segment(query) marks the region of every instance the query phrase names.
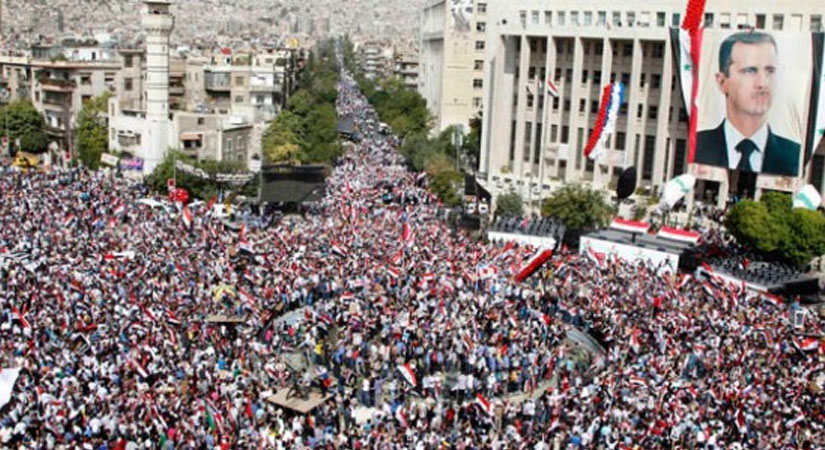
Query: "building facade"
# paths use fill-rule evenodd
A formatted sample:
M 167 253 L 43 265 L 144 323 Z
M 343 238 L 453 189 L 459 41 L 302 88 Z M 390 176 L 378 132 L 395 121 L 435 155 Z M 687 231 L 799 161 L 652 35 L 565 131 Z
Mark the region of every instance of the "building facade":
M 671 177 L 687 172 L 688 142 L 688 119 L 681 93 L 669 35 L 670 28 L 680 26 L 686 1 L 666 0 L 654 3 L 639 1 L 598 1 L 566 0 L 558 1 L 514 0 L 490 5 L 484 84 L 485 109 L 479 169 L 483 184 L 494 193 L 514 190 L 527 199 L 536 199 L 548 194 L 558 183 L 583 181 L 602 188 L 612 187 L 623 169 L 632 166 L 637 167 L 638 185 L 658 189 Z M 825 1 L 764 0 L 744 2 L 707 1 L 704 27 L 713 28 L 821 31 Z M 621 108 L 615 131 L 607 142 L 605 154 L 595 164 L 582 154 L 597 115 L 603 84 L 618 80 L 626 86 L 625 103 Z M 695 192 L 700 197 L 710 190 L 717 191 L 716 201 L 721 204 L 727 196 L 727 185 L 700 181 Z M 808 173 L 813 175 L 813 184 L 822 189 L 823 155 L 817 154 Z M 558 97 L 550 96 L 543 82 L 549 78 L 558 88 Z
M 418 91 L 427 102 L 428 107 L 435 118 L 434 132 L 439 132 L 452 125 L 462 125 L 468 133 L 470 119 L 481 112 L 483 103 L 484 69 L 488 7 L 487 1 L 465 0 L 424 0 L 420 13 L 420 35 Z

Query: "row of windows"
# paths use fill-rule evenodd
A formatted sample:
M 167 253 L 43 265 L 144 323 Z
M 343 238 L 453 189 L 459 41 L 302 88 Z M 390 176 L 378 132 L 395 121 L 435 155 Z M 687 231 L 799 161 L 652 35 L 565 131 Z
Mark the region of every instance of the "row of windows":
M 681 19 L 681 13 L 671 13 L 668 18 L 668 13 L 660 11 L 653 14 L 649 12 L 642 12 L 638 14 L 634 11 L 611 11 L 611 22 L 608 22 L 608 11 L 597 11 L 595 15 L 592 11 L 555 11 L 555 24 L 553 18 L 554 12 L 531 10 L 529 15 L 531 25 L 539 25 L 543 16 L 543 24 L 550 26 L 554 25 L 559 26 L 573 25 L 578 26 L 593 26 L 617 27 L 626 26 L 649 27 L 653 25 L 659 28 L 669 26 L 680 27 Z M 758 14 L 752 15 L 745 13 L 736 14 L 735 23 L 732 13 L 718 13 L 718 26 L 723 29 L 735 27 L 742 29 L 752 28 L 765 29 L 767 25 L 768 14 Z M 814 14 L 810 16 L 810 30 L 816 32 L 823 31 L 823 22 L 822 15 Z M 783 30 L 785 25 L 785 14 L 772 14 L 772 30 Z M 803 30 L 803 14 L 791 14 L 791 29 Z M 705 13 L 704 24 L 705 28 L 712 28 L 717 21 L 717 13 Z M 528 20 L 528 11 L 522 9 L 519 13 L 521 24 L 525 28 Z

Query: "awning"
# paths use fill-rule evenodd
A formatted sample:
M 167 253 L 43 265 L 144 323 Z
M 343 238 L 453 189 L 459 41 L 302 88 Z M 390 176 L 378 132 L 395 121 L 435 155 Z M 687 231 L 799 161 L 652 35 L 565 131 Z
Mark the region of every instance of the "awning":
M 185 141 L 201 140 L 203 136 L 199 133 L 191 132 L 185 132 L 180 134 L 180 140 Z

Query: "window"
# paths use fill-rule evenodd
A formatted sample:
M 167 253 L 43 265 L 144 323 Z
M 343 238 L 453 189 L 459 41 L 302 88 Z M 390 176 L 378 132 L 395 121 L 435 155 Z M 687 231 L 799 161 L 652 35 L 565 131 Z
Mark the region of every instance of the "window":
M 659 74 L 652 74 L 651 77 L 651 88 L 654 89 L 659 89 L 661 84 L 661 75 Z
M 235 79 L 235 86 L 243 86 L 244 84 L 244 80 L 243 76 L 237 76 Z
M 485 32 L 486 30 L 486 22 L 477 22 L 476 26 L 476 30 L 480 32 Z
M 625 148 L 626 134 L 625 132 L 617 132 L 615 137 L 614 148 L 614 149 L 619 150 L 624 150 Z
M 518 105 L 518 94 L 514 94 L 516 95 L 513 95 L 513 108 L 516 108 Z
M 587 83 L 589 74 L 588 70 L 583 70 L 582 73 L 581 80 L 582 84 Z
M 625 102 L 620 105 L 619 114 L 621 116 L 627 116 L 628 114 L 628 106 L 627 102 Z
M 129 68 L 133 67 L 133 61 L 132 56 L 125 56 L 124 59 L 124 67 Z
M 564 100 L 564 112 L 569 112 L 571 108 L 571 104 L 570 100 L 566 100 L 568 99 Z
M 550 140 L 551 142 L 555 142 L 557 138 L 558 130 L 558 126 L 554 124 L 551 125 L 550 134 Z
M 131 78 L 124 78 L 124 90 L 128 92 L 133 90 L 133 79 Z
M 544 23 L 547 25 L 551 25 L 552 21 L 552 11 L 544 11 Z
M 83 75 L 85 76 L 81 76 L 81 84 L 84 85 L 90 85 L 92 84 L 92 80 L 90 75 Z
M 544 95 L 541 95 L 541 89 L 539 89 L 538 102 L 538 109 L 543 109 L 544 105 Z
M 483 60 L 475 60 L 474 63 L 474 70 L 483 70 L 484 62 Z
M 475 42 L 475 49 L 478 50 L 484 50 L 485 48 L 485 41 L 481 41 L 481 40 Z
M 576 26 L 580 25 L 579 18 L 579 12 L 577 11 L 572 11 L 571 14 L 571 21 L 572 25 L 576 25 Z
M 643 115 L 644 107 L 644 105 L 640 103 L 639 103 L 637 107 L 637 119 L 641 119 Z
M 480 13 L 486 13 L 487 5 L 486 3 L 478 3 L 476 6 L 477 12 Z
M 621 25 L 621 12 L 615 11 L 614 11 L 612 15 L 612 22 L 614 26 L 620 27 Z
M 665 27 L 666 21 L 666 13 L 664 12 L 657 12 L 656 17 L 656 26 L 659 27 Z
M 822 31 L 822 16 L 820 15 L 811 15 L 811 21 L 810 25 L 812 33 L 813 32 L 818 32 Z
M 587 26 L 591 26 L 592 24 L 593 17 L 592 16 L 592 12 L 588 11 L 584 12 L 584 25 Z
M 655 141 L 655 137 L 651 135 L 646 135 L 645 139 L 644 158 L 642 166 L 642 178 L 649 181 L 652 177 L 654 159 Z
M 474 79 L 473 82 L 473 87 L 476 88 L 482 88 L 483 86 L 483 79 Z
M 713 26 L 714 20 L 714 14 L 712 13 L 705 13 L 704 16 L 704 27 L 706 28 L 710 28 Z
M 523 148 L 523 162 L 529 162 L 530 158 L 530 143 L 532 135 L 532 122 L 525 122 L 525 130 Z
M 235 99 L 235 103 L 243 103 L 244 101 L 244 97 L 242 96 L 237 96 Z
M 580 99 L 579 104 L 579 113 L 584 113 L 586 108 L 586 103 L 587 103 L 585 99 Z
M 534 95 L 532 94 L 528 94 L 527 97 L 527 107 L 529 108 L 533 108 L 534 102 Z
M 758 29 L 764 29 L 766 24 L 766 19 L 765 14 L 756 14 L 756 19 L 755 28 Z
M 631 43 L 625 43 L 623 46 L 622 56 L 624 57 L 628 57 L 632 56 L 633 50 L 633 44 Z
M 676 142 L 674 158 L 674 176 L 682 174 L 685 170 L 686 148 L 686 141 L 683 139 L 677 139 Z
M 539 11 L 535 11 L 535 10 L 531 12 L 531 20 L 533 25 L 538 25 L 540 22 L 540 15 Z
M 474 97 L 473 100 L 473 108 L 481 108 L 482 106 L 482 98 L 478 97 Z
M 646 82 L 646 73 L 641 73 L 640 79 L 640 83 L 639 85 L 640 87 L 644 87 Z
M 621 83 L 625 85 L 626 86 L 630 86 L 630 73 L 624 72 L 621 75 Z
M 554 81 L 558 81 L 561 77 L 561 68 L 556 68 L 554 72 Z
M 684 123 L 688 122 L 688 115 L 686 110 L 684 106 L 681 106 L 679 112 L 679 122 L 683 122 Z
M 649 105 L 648 108 L 648 119 L 653 120 L 657 120 L 658 118 L 658 106 L 654 105 Z
M 197 125 L 204 125 L 205 123 L 205 118 L 201 117 L 198 117 L 197 120 Z
M 628 12 L 626 13 L 627 21 L 627 25 L 630 27 L 634 26 L 635 22 L 635 12 Z
M 557 25 L 562 26 L 566 25 L 565 24 L 565 17 L 566 15 L 564 11 L 558 11 L 557 14 L 558 21 Z
M 595 71 L 594 70 L 593 78 L 593 82 L 596 84 L 600 84 L 601 82 L 601 71 L 599 70 Z
M 559 107 L 560 102 L 559 97 L 553 97 L 553 103 L 552 107 L 554 111 L 556 111 L 560 108 Z
M 590 43 L 588 42 L 584 42 L 583 47 L 583 51 L 585 55 L 589 55 L 590 53 Z
M 562 126 L 561 138 L 560 142 L 565 144 L 569 142 L 569 126 L 564 125 L 566 126 Z
M 725 29 L 729 29 L 731 25 L 731 15 L 728 13 L 722 13 L 720 17 L 720 28 Z
M 528 79 L 532 80 L 535 78 L 536 68 L 537 67 L 532 66 L 528 68 Z
M 673 13 L 672 15 L 671 26 L 674 27 L 679 27 L 680 25 L 681 20 L 680 13 Z
M 663 58 L 664 54 L 664 44 L 660 43 L 654 43 L 653 45 L 652 43 L 653 56 L 654 58 L 659 59 Z
M 784 19 L 783 15 L 779 14 L 774 14 L 773 17 L 773 29 L 776 30 L 782 30 L 783 28 Z
M 601 41 L 594 43 L 594 55 L 602 55 L 603 53 L 603 44 Z
M 590 113 L 593 114 L 599 113 L 598 112 L 599 106 L 599 102 L 596 100 L 592 100 L 591 103 Z
M 565 72 L 565 80 L 566 82 L 570 82 L 572 79 L 572 70 L 571 68 L 567 68 Z
M 607 22 L 606 15 L 606 11 L 598 11 L 597 16 L 597 21 L 596 25 L 599 26 L 605 26 Z

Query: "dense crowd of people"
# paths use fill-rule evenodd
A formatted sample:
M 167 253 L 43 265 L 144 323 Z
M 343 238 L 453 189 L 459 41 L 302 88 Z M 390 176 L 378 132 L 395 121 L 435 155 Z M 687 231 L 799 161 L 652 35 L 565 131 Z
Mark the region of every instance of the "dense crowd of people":
M 658 267 L 561 251 L 555 254 L 542 271 L 520 284 L 511 280 L 535 250 L 513 245 L 487 245 L 446 227 L 438 201 L 395 151 L 396 139 L 378 132 L 377 119 L 350 76 L 342 75 L 338 100 L 339 115 L 354 115 L 364 138 L 341 159 L 328 181 L 327 194 L 312 214 L 289 216 L 269 228 L 232 231 L 207 208 L 154 208 L 141 201 L 154 195 L 143 185 L 80 169 L 22 173 L 5 168 L 0 185 L 0 368 L 21 368 L 11 402 L 0 410 L 0 445 L 5 448 L 174 449 L 227 448 L 532 448 L 823 448 L 822 372 L 821 319 L 805 314 L 802 337 L 790 320 L 799 309 L 773 297 L 755 296 L 720 280 L 661 274 Z M 307 414 L 297 414 L 270 401 L 270 396 L 309 374 L 330 399 Z M 604 347 L 585 365 L 566 334 L 573 328 L 588 332 Z M 307 364 L 306 374 L 287 364 L 286 354 L 298 354 Z M 280 320 L 289 312 L 299 320 Z

